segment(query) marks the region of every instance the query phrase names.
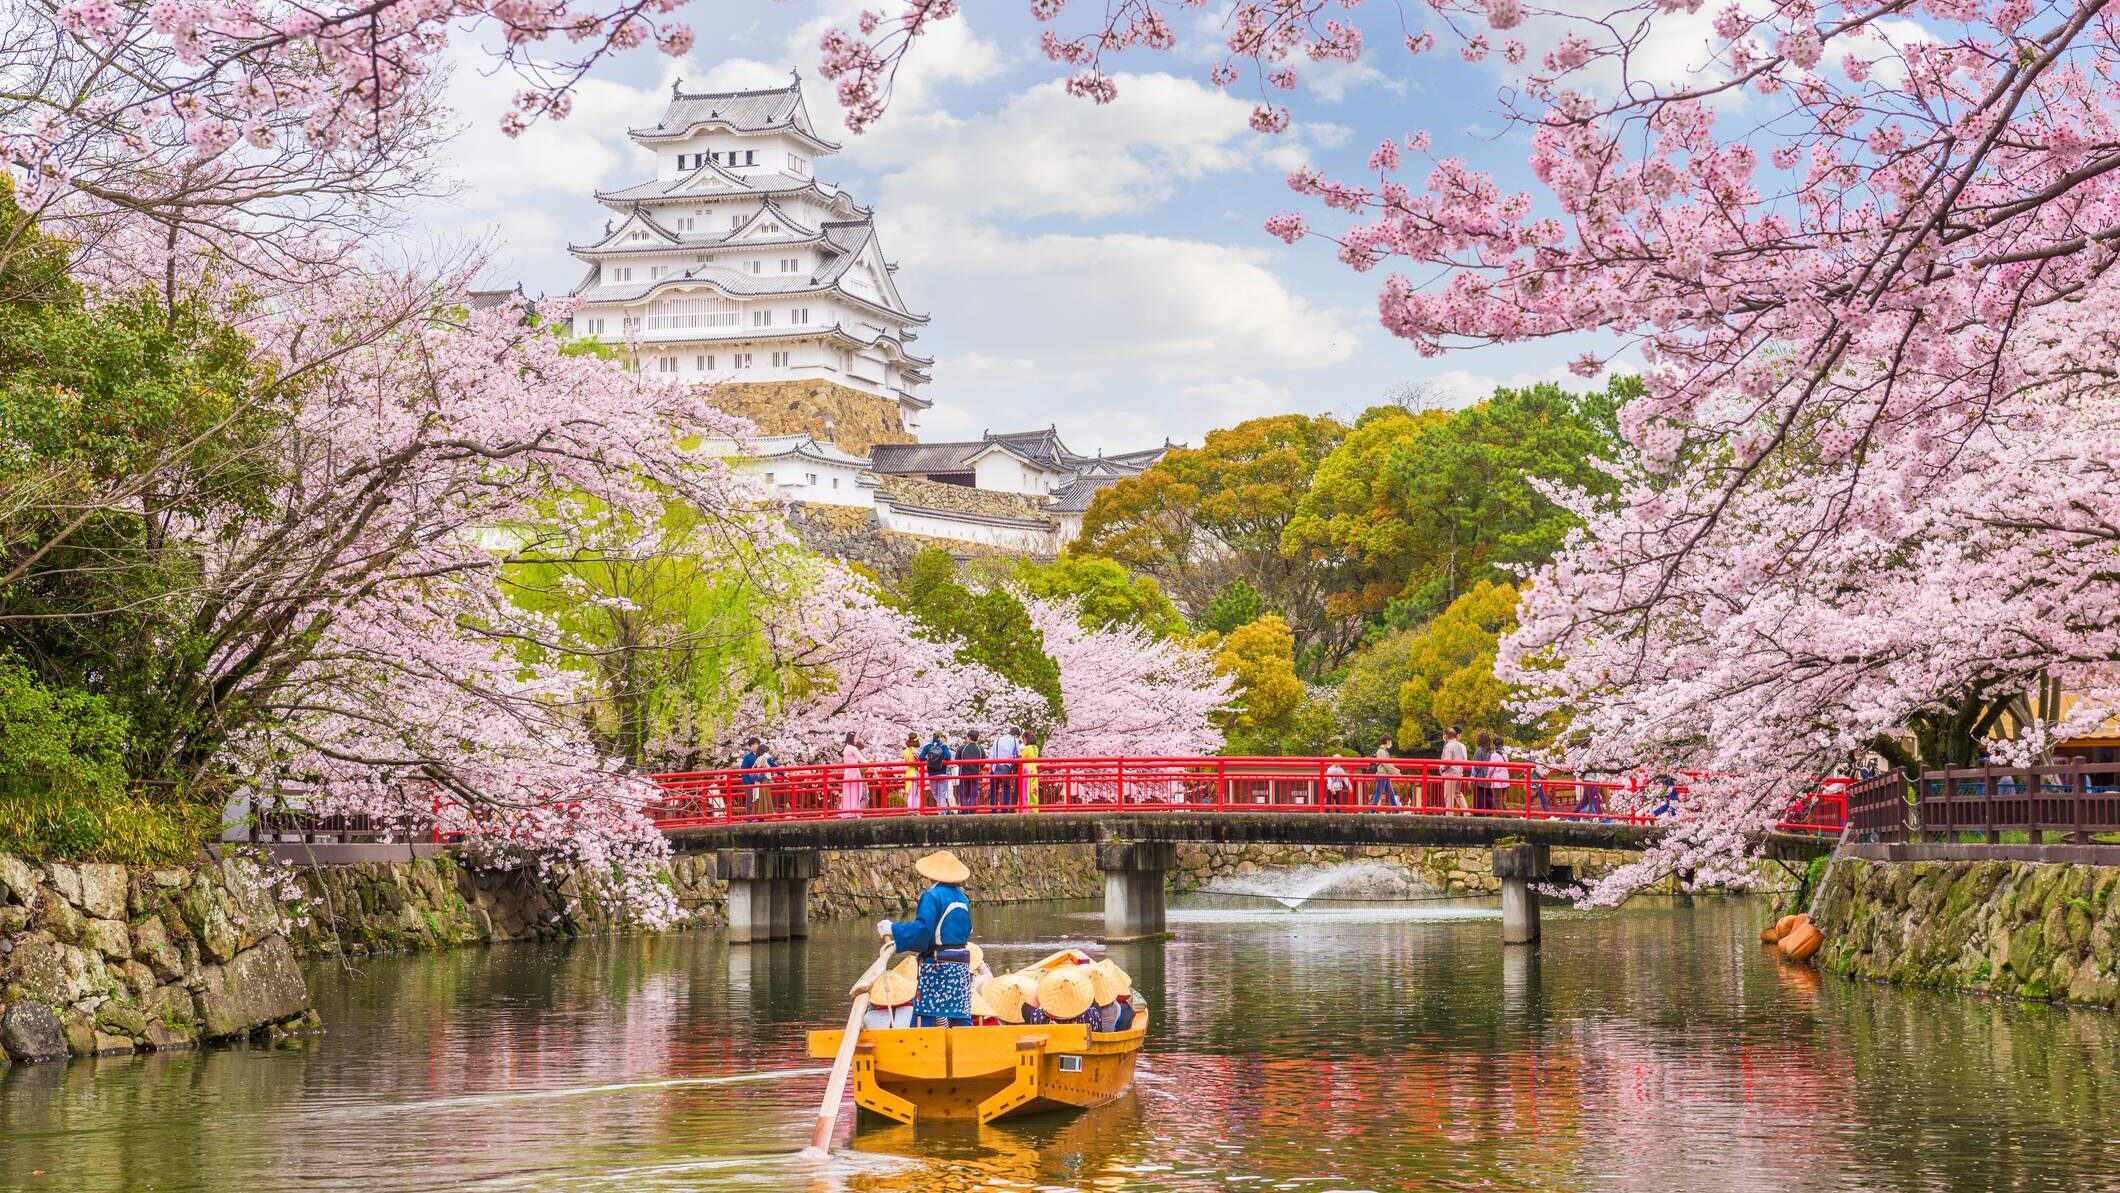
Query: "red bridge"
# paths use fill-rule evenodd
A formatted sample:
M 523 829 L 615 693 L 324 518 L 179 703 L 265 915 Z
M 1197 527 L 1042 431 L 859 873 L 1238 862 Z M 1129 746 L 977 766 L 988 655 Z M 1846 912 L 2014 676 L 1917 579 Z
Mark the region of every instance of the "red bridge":
M 1319 813 L 1482 817 L 1654 826 L 1685 817 L 1691 797 L 1676 777 L 1593 779 L 1558 773 L 1529 762 L 1472 763 L 1427 759 L 1201 756 L 952 761 L 933 775 L 917 760 L 667 773 L 653 776 L 667 793 L 647 811 L 667 831 L 723 826 L 759 826 L 828 820 L 1087 813 Z M 1847 820 L 1847 781 L 1834 779 L 1790 807 L 1775 828 L 1784 833 L 1838 834 Z

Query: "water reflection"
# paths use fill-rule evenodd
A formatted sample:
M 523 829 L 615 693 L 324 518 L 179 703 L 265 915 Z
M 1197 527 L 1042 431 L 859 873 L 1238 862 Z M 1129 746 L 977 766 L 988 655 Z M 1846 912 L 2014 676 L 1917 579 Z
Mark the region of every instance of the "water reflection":
M 2120 1027 L 2112 1016 L 1820 980 L 1756 950 L 1758 904 L 1707 899 L 1601 916 L 1552 916 L 1541 949 L 1502 949 L 1490 909 L 1457 905 L 1263 910 L 1229 901 L 1176 908 L 1178 939 L 1113 947 L 1158 1015 L 1134 1095 L 1088 1114 L 989 1127 L 863 1129 L 824 1167 L 798 1162 L 822 1072 L 802 1051 L 801 1030 L 838 1018 L 846 980 L 872 956 L 862 925 L 823 925 L 810 943 L 729 948 L 706 936 L 509 947 L 322 967 L 312 977 L 331 1032 L 303 1049 L 183 1053 L 15 1069 L 0 1078 L 0 1187 L 11 1189 L 527 1189 L 896 1190 L 1817 1189 L 2119 1189 L 2104 1148 Z M 1095 936 L 1092 907 L 992 909 L 982 928 L 1005 965 Z

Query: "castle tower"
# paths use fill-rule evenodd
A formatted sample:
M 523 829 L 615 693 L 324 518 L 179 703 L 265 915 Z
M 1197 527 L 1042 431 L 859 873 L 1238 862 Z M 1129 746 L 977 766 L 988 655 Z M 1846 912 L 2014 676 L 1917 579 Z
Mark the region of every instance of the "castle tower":
M 633 140 L 656 154 L 656 178 L 596 196 L 615 213 L 595 243 L 568 246 L 590 269 L 575 291 L 574 334 L 625 346 L 642 372 L 714 380 L 718 406 L 754 420 L 768 434 L 811 434 L 862 455 L 877 443 L 909 442 L 928 401 L 917 395 L 933 362 L 907 349 L 927 317 L 909 312 L 880 249 L 870 211 L 813 173 L 815 161 L 839 149 L 813 131 L 797 76 L 781 89 L 689 94 L 676 87 L 658 124 L 628 131 Z

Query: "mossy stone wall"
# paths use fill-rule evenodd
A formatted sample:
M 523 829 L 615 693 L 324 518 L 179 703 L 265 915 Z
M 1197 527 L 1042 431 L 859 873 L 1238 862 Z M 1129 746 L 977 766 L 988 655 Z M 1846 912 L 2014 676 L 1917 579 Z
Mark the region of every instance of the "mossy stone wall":
M 2120 1007 L 2120 951 L 2114 947 L 2120 932 L 2120 867 L 2009 861 L 1870 861 L 1843 856 L 1829 874 L 1819 902 L 1817 922 L 1826 939 L 1817 960 L 1826 970 L 1855 978 L 2111 1008 Z

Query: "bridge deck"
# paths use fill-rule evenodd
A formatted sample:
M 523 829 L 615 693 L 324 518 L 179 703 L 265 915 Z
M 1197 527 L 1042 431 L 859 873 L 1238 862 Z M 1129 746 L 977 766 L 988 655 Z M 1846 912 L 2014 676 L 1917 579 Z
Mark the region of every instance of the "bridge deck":
M 1664 831 L 1660 826 L 1590 820 L 1483 815 L 1314 811 L 1214 811 L 1172 810 L 929 815 L 714 823 L 670 828 L 667 836 L 679 851 L 746 850 L 853 850 L 898 847 L 1065 844 L 1135 841 L 1193 843 L 1263 843 L 1340 846 L 1367 845 L 1485 847 L 1507 838 L 1560 847 L 1637 850 L 1647 847 Z M 1773 833 L 1764 840 L 1771 856 L 1804 857 L 1830 851 L 1832 840 L 1808 833 Z

